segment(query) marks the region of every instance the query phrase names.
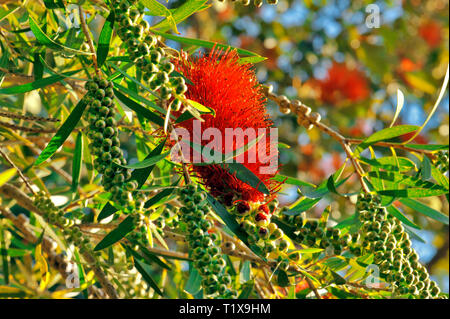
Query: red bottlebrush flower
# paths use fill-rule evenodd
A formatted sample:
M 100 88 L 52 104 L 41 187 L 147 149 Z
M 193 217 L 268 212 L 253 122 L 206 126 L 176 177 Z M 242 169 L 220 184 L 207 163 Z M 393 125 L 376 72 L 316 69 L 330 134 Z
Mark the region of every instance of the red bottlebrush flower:
M 425 40 L 429 46 L 431 48 L 435 48 L 439 46 L 442 40 L 442 36 L 441 34 L 442 28 L 437 22 L 433 21 L 427 21 L 423 23 L 422 23 L 418 30 L 419 36 Z
M 245 153 L 243 165 L 252 172 L 273 192 L 277 189 L 278 184 L 270 180 L 276 173 L 278 166 L 272 174 L 264 174 L 260 172 L 260 167 L 267 167 L 269 163 L 262 163 L 257 155 L 256 161 L 249 161 L 248 152 L 256 150 L 260 143 L 266 143 L 266 154 L 274 154 L 278 157 L 277 144 L 270 141 L 269 129 L 273 124 L 265 107 L 266 100 L 261 87 L 250 64 L 240 64 L 238 54 L 234 51 L 225 51 L 214 49 L 209 53 L 197 58 L 186 58 L 176 61 L 176 70 L 181 73 L 188 79 L 187 83 L 188 89 L 186 97 L 214 110 L 216 115 L 206 114 L 201 117 L 205 120 L 201 124 L 202 132 L 211 127 L 218 129 L 222 135 L 222 153 L 227 154 L 225 132 L 225 128 L 234 129 L 240 128 L 244 131 L 250 127 L 257 132 L 261 128 L 265 129 L 266 135 Z M 251 186 L 241 181 L 219 165 L 211 164 L 212 165 L 192 166 L 191 170 L 201 178 L 205 186 L 209 188 L 213 196 L 223 195 L 231 192 L 238 195 L 238 198 L 252 202 L 264 201 L 264 194 Z M 233 151 L 250 143 L 248 136 L 244 136 L 243 142 L 234 137 L 232 147 Z M 177 124 L 186 129 L 193 135 L 193 119 Z M 212 140 L 201 141 L 201 145 L 208 145 Z
M 367 79 L 363 73 L 355 69 L 349 69 L 346 65 L 337 63 L 335 62 L 329 70 L 326 79 L 316 81 L 317 85 L 320 90 L 320 99 L 324 102 L 331 104 L 337 104 L 344 101 L 357 102 L 366 99 L 370 94 Z

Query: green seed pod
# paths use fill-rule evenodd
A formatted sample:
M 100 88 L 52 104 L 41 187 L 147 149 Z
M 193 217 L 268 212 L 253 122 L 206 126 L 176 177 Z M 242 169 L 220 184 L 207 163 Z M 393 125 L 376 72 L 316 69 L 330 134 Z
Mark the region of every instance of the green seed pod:
M 116 132 L 114 128 L 110 126 L 107 127 L 106 126 L 103 132 L 103 134 L 106 138 L 108 137 L 112 137 Z M 112 139 L 113 143 L 114 146 L 114 139 Z
M 278 247 L 279 251 L 286 252 L 287 252 L 289 246 L 289 242 L 286 240 L 284 239 L 279 242 L 279 246 Z
M 270 239 L 273 240 L 277 240 L 282 238 L 283 237 L 283 233 L 282 230 L 277 228 L 277 230 L 276 228 L 270 236 Z

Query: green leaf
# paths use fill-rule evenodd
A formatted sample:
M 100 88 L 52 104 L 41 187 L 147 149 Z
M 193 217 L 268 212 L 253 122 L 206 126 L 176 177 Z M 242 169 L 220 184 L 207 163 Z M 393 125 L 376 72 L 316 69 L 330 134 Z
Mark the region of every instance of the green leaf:
M 240 278 L 241 282 L 247 282 L 251 280 L 251 265 L 250 261 L 246 260 L 247 261 L 243 261 L 242 264 L 240 271 Z
M 209 194 L 207 194 L 207 199 L 209 203 L 217 214 L 222 220 L 229 229 L 243 242 L 247 245 L 247 233 L 240 226 L 235 219 L 227 210 L 224 206 L 213 197 Z
M 161 154 L 153 156 L 144 160 L 143 161 L 128 165 L 120 165 L 116 164 L 116 165 L 124 168 L 133 169 L 143 169 L 156 164 L 157 163 L 162 160 L 170 154 L 170 150 L 168 152 Z
M 140 95 L 133 91 L 115 82 L 113 82 L 114 87 L 121 92 L 125 93 L 126 94 L 131 98 L 146 105 L 155 110 L 163 114 L 165 114 L 166 111 L 153 102 L 140 96 Z
M 1 223 L 0 226 L 0 250 L 2 257 L 2 272 L 4 283 L 9 286 L 9 256 L 11 255 L 8 251 L 6 244 L 4 227 Z
M 165 198 L 169 196 L 173 193 L 176 188 L 177 187 L 172 187 L 174 188 L 167 188 L 157 194 L 148 200 L 144 205 L 145 208 L 148 208 L 158 204 Z M 179 178 L 177 181 L 172 184 L 172 186 L 177 186 L 180 180 Z
M 103 65 L 104 61 L 105 62 L 108 55 L 113 28 L 115 20 L 115 16 L 113 11 L 112 9 L 104 24 L 99 37 L 97 51 L 97 62 L 99 67 Z
M 215 113 L 214 109 L 207 107 L 203 105 L 202 104 L 192 100 L 188 99 L 186 99 L 186 101 L 189 105 L 202 113 L 210 114 L 215 115 Z
M 184 2 L 181 6 L 171 11 L 173 19 L 174 19 L 176 24 L 180 23 L 196 12 L 204 9 L 204 6 L 207 0 L 189 0 Z M 156 28 L 162 31 L 167 31 L 172 27 L 172 23 L 168 19 L 164 19 L 164 20 L 156 24 L 151 28 Z
M 153 170 L 155 166 L 156 165 L 152 165 L 141 169 L 137 169 L 132 172 L 131 179 L 135 179 L 138 183 L 138 190 L 142 187 Z M 162 151 L 164 148 L 166 141 L 166 139 L 165 139 L 159 144 L 147 155 L 146 159 L 152 158 L 159 155 Z
M 33 19 L 30 15 L 29 19 L 29 23 L 31 31 L 32 31 L 36 38 L 38 42 L 47 47 L 57 51 L 64 51 L 67 53 L 71 54 L 88 55 L 92 55 L 93 53 L 91 52 L 87 52 L 78 50 L 71 48 L 68 47 L 58 43 L 48 37 Z
M 133 216 L 129 216 L 121 222 L 117 227 L 111 231 L 98 243 L 94 249 L 94 251 L 96 251 L 101 250 L 110 246 L 114 244 L 120 240 L 135 228 L 136 224 L 135 225 Z
M 277 273 L 277 284 L 281 287 L 286 287 L 290 286 L 289 278 L 288 277 L 285 271 L 281 270 L 278 270 Z
M 62 80 L 76 73 L 80 72 L 80 70 L 75 70 L 77 71 L 72 71 L 60 74 L 54 75 L 44 78 L 33 81 L 33 82 L 21 85 L 6 87 L 8 88 L 0 88 L 0 94 L 16 94 L 23 93 L 31 91 L 53 84 Z
M 236 178 L 249 185 L 261 192 L 267 195 L 270 195 L 270 192 L 266 185 L 252 172 L 241 163 L 227 163 L 225 164 L 218 164 L 223 168 L 228 171 L 232 174 L 235 174 Z
M 138 114 L 149 120 L 154 123 L 160 126 L 164 126 L 164 119 L 163 119 L 159 116 L 148 109 L 142 106 L 136 102 L 127 97 L 120 92 L 118 90 L 114 89 L 115 96 L 123 103 Z
M 419 150 L 422 150 L 437 151 L 440 150 L 447 150 L 449 149 L 449 145 L 427 144 L 407 144 L 403 146 Z M 401 144 L 400 144 L 398 145 L 403 145 Z
M 178 33 L 176 25 L 176 22 L 172 14 L 172 12 L 163 5 L 157 1 L 155 0 L 140 0 L 140 2 L 151 11 L 147 13 L 154 16 L 162 16 L 166 17 L 171 29 L 175 32 Z
M 144 279 L 155 291 L 157 293 L 161 296 L 163 296 L 162 292 L 156 283 L 153 279 L 150 274 L 151 270 L 149 266 L 143 263 L 136 259 L 134 259 L 134 264 L 136 268 L 141 274 Z
M 72 165 L 72 181 L 71 190 L 74 195 L 76 193 L 78 188 L 81 170 L 82 159 L 83 153 L 83 143 L 82 132 L 80 131 L 77 135 L 75 148 L 73 160 Z
M 395 190 L 384 190 L 376 192 L 380 195 L 385 196 L 389 196 L 401 198 L 416 198 L 423 197 L 438 196 L 443 195 L 448 193 L 448 191 L 447 190 L 437 189 L 415 188 L 407 188 L 409 189 Z
M 324 251 L 323 250 L 322 248 L 307 248 L 303 249 L 295 250 L 297 252 L 301 254 L 312 254 L 320 252 Z
M 433 190 L 439 190 L 446 191 L 443 187 L 437 184 L 419 179 L 419 178 L 398 173 L 394 172 L 378 171 L 372 171 L 367 174 L 373 179 L 377 179 L 385 181 L 391 183 L 391 185 L 398 185 L 400 184 L 408 186 L 428 189 Z
M 381 169 L 391 171 L 398 171 L 400 167 L 400 171 L 407 171 L 417 168 L 413 161 L 405 157 L 400 157 L 389 156 L 376 159 L 370 159 L 363 157 L 358 157 L 362 162 Z M 398 168 L 397 164 L 400 166 Z
M 402 223 L 411 227 L 418 229 L 420 229 L 421 228 L 409 219 L 398 209 L 395 206 L 391 205 L 392 206 L 388 206 L 387 209 L 388 213 L 400 220 Z
M 414 200 L 410 198 L 404 198 L 399 200 L 401 203 L 427 216 L 433 219 L 443 223 L 447 225 L 449 225 L 449 217 L 446 215 L 440 212 L 429 207 L 418 201 Z
M 45 5 L 48 9 L 52 9 L 63 8 L 65 7 L 64 4 L 63 0 L 43 0 Z
M 83 97 L 75 107 L 66 120 L 60 127 L 57 132 L 38 157 L 34 164 L 35 166 L 41 164 L 53 155 L 56 151 L 64 142 L 73 130 L 80 119 L 87 105 L 86 101 Z
M 230 49 L 236 49 L 238 54 L 242 55 L 246 55 L 256 57 L 263 57 L 253 52 L 239 48 L 235 48 L 231 46 L 209 41 L 202 40 L 193 38 L 189 38 L 177 36 L 166 33 L 153 30 L 152 32 L 165 38 L 171 40 L 184 44 L 197 46 L 211 49 L 211 48 L 215 47 L 217 48 L 221 48 L 225 50 Z
M 312 199 L 304 197 L 297 205 L 287 211 L 284 212 L 285 215 L 291 216 L 295 216 L 312 208 L 322 199 L 318 198 Z
M 189 278 L 185 285 L 184 290 L 190 294 L 193 295 L 197 294 L 201 289 L 201 284 L 202 278 L 198 271 L 194 267 L 192 262 L 189 262 Z
M 358 146 L 355 152 L 357 154 L 361 153 L 365 149 L 369 146 L 375 143 L 388 140 L 397 137 L 413 132 L 419 129 L 419 126 L 409 125 L 400 125 L 392 127 L 383 129 L 373 134 L 367 138 L 360 144 Z
M 422 161 L 421 162 L 421 166 L 420 168 L 422 177 L 424 180 L 428 180 L 431 179 L 431 167 L 432 165 L 430 161 L 426 155 L 423 155 Z
M 333 275 L 334 283 L 337 285 L 342 285 L 346 284 L 346 280 L 341 276 L 337 273 L 333 271 L 331 271 L 332 277 Z
M 21 6 L 17 6 L 17 7 L 8 11 L 6 11 L 0 14 L 0 22 L 4 19 L 8 17 L 9 15 L 13 14 L 13 13 L 21 8 Z
M 239 294 L 238 299 L 248 299 L 252 292 L 254 288 L 254 282 L 255 281 L 251 280 L 242 285 L 242 287 L 240 295 Z
M 270 179 L 279 182 L 284 182 L 284 184 L 286 184 L 298 186 L 303 186 L 314 187 L 316 186 L 310 183 L 295 178 L 284 176 L 286 175 L 281 175 L 277 174 L 277 175 Z

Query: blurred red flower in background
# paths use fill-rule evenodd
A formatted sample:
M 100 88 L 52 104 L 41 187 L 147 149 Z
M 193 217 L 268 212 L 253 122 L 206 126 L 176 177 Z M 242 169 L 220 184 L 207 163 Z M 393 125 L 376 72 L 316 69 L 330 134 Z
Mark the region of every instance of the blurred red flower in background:
M 316 80 L 316 86 L 320 91 L 320 98 L 323 102 L 334 105 L 344 101 L 357 102 L 366 99 L 370 93 L 367 79 L 363 73 L 356 69 L 350 69 L 344 64 L 334 62 L 332 66 L 329 69 L 326 78 L 320 80 Z
M 240 64 L 238 54 L 234 51 L 225 51 L 214 49 L 209 53 L 196 59 L 190 58 L 178 61 L 176 69 L 188 79 L 187 83 L 188 89 L 185 97 L 215 110 L 215 116 L 209 114 L 203 115 L 204 121 L 201 126 L 203 131 L 209 128 L 218 128 L 222 134 L 222 153 L 225 153 L 225 128 L 240 128 L 244 131 L 248 128 L 270 128 L 273 124 L 265 107 L 266 100 L 260 85 L 250 64 Z M 213 196 L 218 196 L 232 192 L 238 195 L 240 199 L 257 202 L 264 200 L 264 194 L 256 189 L 238 179 L 219 165 L 206 165 L 202 166 L 192 166 L 191 170 L 198 175 L 210 190 Z M 259 169 L 269 163 L 261 163 L 257 157 L 256 163 L 249 163 L 246 154 L 243 165 L 252 172 L 274 193 L 278 188 L 279 184 L 270 180 L 276 173 L 270 174 L 261 174 Z M 265 141 L 267 154 L 274 154 L 278 155 L 276 143 L 271 143 L 267 132 L 265 137 L 252 148 Z M 192 135 L 193 129 L 193 119 L 181 122 L 179 126 L 186 128 Z M 233 145 L 233 151 L 250 142 L 246 136 L 243 145 L 234 138 Z M 202 145 L 206 145 L 211 141 L 202 141 Z
M 418 31 L 420 37 L 424 39 L 430 47 L 431 48 L 435 48 L 439 46 L 442 40 L 442 34 L 441 36 L 442 28 L 436 21 L 430 20 L 431 21 L 426 21 L 421 24 Z

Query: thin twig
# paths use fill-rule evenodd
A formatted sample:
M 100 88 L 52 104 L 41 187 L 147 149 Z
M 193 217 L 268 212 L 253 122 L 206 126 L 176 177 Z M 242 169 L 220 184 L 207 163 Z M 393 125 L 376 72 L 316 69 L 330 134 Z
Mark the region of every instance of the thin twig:
M 0 121 L 0 126 L 1 126 L 15 130 L 20 131 L 34 133 L 42 133 L 40 134 L 49 133 L 53 133 L 57 132 L 57 129 L 51 128 L 52 129 L 33 128 L 21 126 L 14 124 L 7 123 L 2 121 Z
M 79 10 L 80 22 L 83 32 L 84 33 L 88 43 L 88 45 L 92 54 L 92 59 L 95 71 L 97 75 L 101 75 L 99 68 L 98 68 L 96 52 L 93 41 L 91 36 L 85 19 L 83 10 L 81 5 L 79 5 Z
M 26 186 L 32 194 L 35 194 L 35 192 L 32 187 L 28 180 L 23 174 L 21 170 L 15 165 L 7 155 L 8 154 L 4 153 L 0 148 L 0 154 L 12 167 L 16 169 L 21 179 L 22 179 Z

